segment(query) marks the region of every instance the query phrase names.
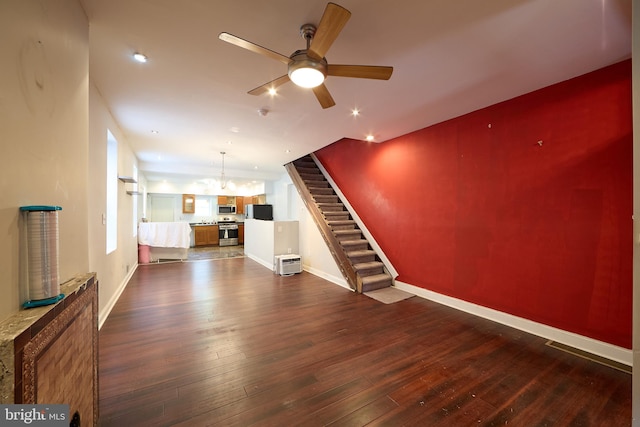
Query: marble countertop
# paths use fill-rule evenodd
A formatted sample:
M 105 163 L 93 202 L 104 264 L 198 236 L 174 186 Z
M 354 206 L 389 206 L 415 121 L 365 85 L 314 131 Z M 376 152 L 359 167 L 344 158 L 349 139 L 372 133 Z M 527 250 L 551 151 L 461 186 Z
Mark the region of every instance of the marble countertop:
M 0 323 L 0 341 L 11 340 L 18 336 L 41 318 L 51 311 L 58 305 L 64 303 L 64 299 L 54 304 L 26 309 L 22 309 L 9 317 Z M 60 292 L 65 295 L 65 300 L 70 295 L 75 293 L 85 285 L 91 276 L 95 276 L 95 273 L 88 273 L 78 275 L 66 282 L 60 285 Z
M 64 294 L 64 298 L 54 304 L 26 309 L 21 309 L 0 323 L 0 403 L 5 404 L 14 403 L 14 352 L 26 345 L 25 341 L 38 331 L 53 318 L 75 300 L 81 292 L 86 289 L 89 284 L 97 280 L 95 272 L 77 275 L 60 286 L 60 293 Z

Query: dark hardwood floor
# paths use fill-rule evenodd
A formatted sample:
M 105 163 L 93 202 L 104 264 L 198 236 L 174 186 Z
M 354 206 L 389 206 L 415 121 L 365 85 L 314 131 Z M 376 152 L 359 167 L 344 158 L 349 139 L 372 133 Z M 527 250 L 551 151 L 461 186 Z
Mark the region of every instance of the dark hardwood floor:
M 105 426 L 352 426 L 616 426 L 631 426 L 631 375 L 549 347 L 543 339 L 415 297 L 389 305 L 355 294 L 306 272 L 282 278 L 247 257 L 226 259 L 139 266 L 100 332 L 99 382 L 100 390 L 100 425 Z

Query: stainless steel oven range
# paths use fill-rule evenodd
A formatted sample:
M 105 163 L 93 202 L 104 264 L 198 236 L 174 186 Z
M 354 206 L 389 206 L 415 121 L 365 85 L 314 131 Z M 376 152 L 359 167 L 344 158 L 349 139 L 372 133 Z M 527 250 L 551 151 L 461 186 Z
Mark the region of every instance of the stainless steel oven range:
M 218 221 L 219 229 L 219 246 L 227 246 L 238 245 L 238 226 L 236 222 L 232 221 Z

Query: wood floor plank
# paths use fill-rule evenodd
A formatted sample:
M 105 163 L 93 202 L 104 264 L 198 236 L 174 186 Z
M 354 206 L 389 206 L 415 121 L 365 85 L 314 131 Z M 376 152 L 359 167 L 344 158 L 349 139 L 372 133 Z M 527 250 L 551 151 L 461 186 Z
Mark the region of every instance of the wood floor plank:
M 284 278 L 247 258 L 142 265 L 138 267 L 100 332 L 99 378 L 100 394 L 100 426 L 326 426 L 445 426 L 474 425 L 631 426 L 631 375 L 546 346 L 543 339 L 417 297 L 387 305 L 345 289 L 305 272 Z

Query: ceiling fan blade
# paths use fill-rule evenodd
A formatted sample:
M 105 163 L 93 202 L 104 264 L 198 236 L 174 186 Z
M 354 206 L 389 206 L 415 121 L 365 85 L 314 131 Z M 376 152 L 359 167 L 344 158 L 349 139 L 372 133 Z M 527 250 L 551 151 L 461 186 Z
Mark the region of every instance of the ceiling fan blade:
M 267 92 L 271 89 L 274 89 L 290 81 L 289 77 L 288 75 L 284 75 L 267 83 L 251 90 L 247 94 L 256 95 L 260 95 Z
M 291 61 L 290 58 L 281 54 L 256 44 L 233 35 L 225 32 L 219 33 L 219 39 L 226 42 L 248 50 L 276 60 L 287 64 Z
M 313 88 L 312 89 L 315 95 L 321 105 L 323 109 L 329 108 L 335 105 L 335 102 L 332 97 L 325 85 L 322 84 L 318 86 Z
M 308 51 L 308 55 L 317 60 L 322 59 L 333 43 L 351 16 L 351 12 L 339 5 L 332 3 L 328 3 L 315 33 Z
M 385 66 L 348 65 L 341 65 L 329 64 L 327 67 L 327 75 L 332 76 L 374 79 L 387 80 L 391 77 L 393 71 L 393 67 Z

